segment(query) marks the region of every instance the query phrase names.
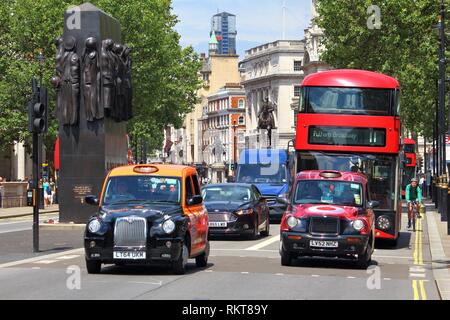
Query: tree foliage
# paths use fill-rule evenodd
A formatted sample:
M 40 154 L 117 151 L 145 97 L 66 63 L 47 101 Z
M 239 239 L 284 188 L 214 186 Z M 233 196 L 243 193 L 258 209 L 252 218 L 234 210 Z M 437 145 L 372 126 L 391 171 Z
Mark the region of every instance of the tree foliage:
M 162 145 L 163 129 L 166 125 L 181 126 L 185 114 L 191 111 L 196 102 L 196 92 L 199 87 L 198 72 L 201 66 L 198 57 L 191 47 L 183 48 L 179 45 L 180 35 L 173 29 L 178 19 L 171 12 L 171 0 L 92 0 L 91 3 L 118 19 L 121 25 L 123 42 L 132 48 L 133 70 L 133 108 L 134 118 L 128 123 L 130 136 L 147 139 L 150 151 Z M 71 5 L 82 4 L 64 0 L 1 0 L 0 5 L 0 146 L 5 146 L 15 141 L 28 141 L 26 103 L 31 94 L 31 79 L 33 75 L 39 77 L 39 64 L 36 58 L 41 49 L 46 58 L 43 70 L 44 85 L 49 87 L 51 116 L 49 133 L 46 138 L 47 147 L 52 148 L 57 132 L 57 123 L 54 112 L 55 106 L 55 93 L 49 82 L 54 73 L 56 49 L 52 41 L 63 33 L 64 11 Z
M 336 68 L 355 68 L 376 71 L 396 77 L 401 82 L 402 92 L 401 116 L 404 126 L 410 131 L 423 134 L 430 138 L 432 134 L 432 127 L 435 117 L 434 113 L 437 94 L 438 37 L 434 29 L 439 12 L 439 2 L 426 0 L 379 0 L 375 2 L 371 0 L 318 0 L 319 25 L 324 31 L 325 37 L 323 42 L 326 49 L 320 58 Z M 381 29 L 369 29 L 367 23 L 372 14 L 367 12 L 369 7 L 374 4 L 380 7 Z

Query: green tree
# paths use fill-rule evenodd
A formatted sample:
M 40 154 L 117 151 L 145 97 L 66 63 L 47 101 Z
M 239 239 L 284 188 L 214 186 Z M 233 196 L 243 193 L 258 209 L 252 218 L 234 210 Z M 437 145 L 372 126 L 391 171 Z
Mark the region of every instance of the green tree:
M 133 108 L 134 117 L 129 123 L 128 131 L 133 136 L 147 139 L 150 151 L 162 145 L 163 129 L 166 125 L 181 126 L 185 114 L 191 111 L 196 102 L 196 93 L 200 84 L 198 77 L 201 63 L 191 47 L 183 48 L 179 45 L 180 35 L 173 29 L 177 22 L 177 17 L 171 13 L 171 0 L 93 0 L 92 3 L 119 20 L 122 30 L 122 41 L 132 48 L 133 68 Z M 14 141 L 29 141 L 30 137 L 27 131 L 27 120 L 26 103 L 31 94 L 31 79 L 33 75 L 39 76 L 39 63 L 35 60 L 40 50 L 46 58 L 43 72 L 44 85 L 50 88 L 50 128 L 45 140 L 48 149 L 52 151 L 58 127 L 55 117 L 55 93 L 49 82 L 54 73 L 56 48 L 53 44 L 54 39 L 63 33 L 63 20 L 64 12 L 69 6 L 81 4 L 65 0 L 3 0 L 0 4 L 0 146 L 8 146 Z
M 439 1 L 419 0 L 357 0 L 318 0 L 319 25 L 325 32 L 324 44 L 326 48 L 321 58 L 335 68 L 356 68 L 381 72 L 395 77 L 400 81 L 402 89 L 402 100 L 401 109 L 402 121 L 406 129 L 430 137 L 435 117 L 434 109 L 437 92 L 437 55 L 438 41 L 436 33 L 433 29 L 436 24 L 439 11 Z M 381 28 L 368 29 L 367 21 L 371 15 L 366 12 L 373 3 L 381 8 Z

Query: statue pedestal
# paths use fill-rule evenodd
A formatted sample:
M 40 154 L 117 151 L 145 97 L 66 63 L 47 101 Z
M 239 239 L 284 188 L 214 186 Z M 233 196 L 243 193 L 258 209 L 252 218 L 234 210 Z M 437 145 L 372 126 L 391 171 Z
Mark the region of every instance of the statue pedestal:
M 78 117 L 78 123 L 74 125 L 62 125 L 60 120 L 59 134 L 60 144 L 60 164 L 58 196 L 61 222 L 85 223 L 90 216 L 94 213 L 97 209 L 84 203 L 84 197 L 90 194 L 100 196 L 105 176 L 110 169 L 127 163 L 127 141 L 126 122 L 117 122 L 108 117 L 90 122 L 86 118 L 84 95 L 83 55 L 87 38 L 94 36 L 97 40 L 97 52 L 100 52 L 102 40 L 111 39 L 117 43 L 121 42 L 120 26 L 117 20 L 87 2 L 79 7 L 80 11 L 75 10 L 74 13 L 66 12 L 65 16 L 64 39 L 71 37 L 76 38 L 76 52 L 81 61 L 80 76 L 80 103 Z M 76 22 L 79 17 L 80 28 L 76 28 Z M 97 94 L 102 93 L 99 88 Z

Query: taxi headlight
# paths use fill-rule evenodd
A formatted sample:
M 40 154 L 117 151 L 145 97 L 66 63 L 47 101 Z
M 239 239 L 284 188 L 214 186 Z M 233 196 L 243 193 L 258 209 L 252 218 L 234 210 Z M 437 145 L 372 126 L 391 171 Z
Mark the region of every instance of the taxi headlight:
M 171 220 L 167 220 L 163 223 L 162 228 L 166 234 L 169 234 L 173 232 L 175 228 L 175 223 Z
M 88 226 L 88 230 L 92 233 L 96 233 L 100 230 L 101 226 L 101 222 L 100 224 L 99 220 L 95 219 L 90 222 Z
M 287 220 L 287 224 L 291 229 L 297 226 L 299 222 L 299 220 L 293 216 L 290 216 Z
M 364 221 L 358 219 L 358 220 L 353 221 L 353 228 L 358 231 L 362 230 L 365 226 L 365 225 Z

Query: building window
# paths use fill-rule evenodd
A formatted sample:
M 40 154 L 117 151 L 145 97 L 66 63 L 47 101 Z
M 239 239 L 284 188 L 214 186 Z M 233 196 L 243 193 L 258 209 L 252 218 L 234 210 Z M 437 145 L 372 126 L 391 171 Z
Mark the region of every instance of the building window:
M 238 108 L 245 108 L 245 103 L 243 99 L 240 99 L 238 102 Z
M 301 93 L 301 86 L 294 86 L 294 97 L 300 97 Z
M 238 119 L 238 124 L 241 125 L 245 124 L 245 120 L 243 116 L 240 116 Z
M 207 73 L 203 73 L 203 80 L 205 81 L 209 81 L 209 74 Z
M 300 60 L 295 60 L 294 63 L 294 71 L 301 71 L 302 65 L 302 61 Z

